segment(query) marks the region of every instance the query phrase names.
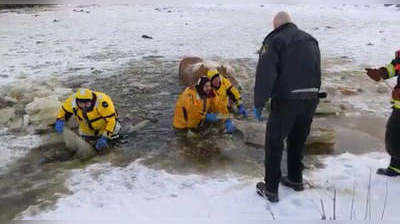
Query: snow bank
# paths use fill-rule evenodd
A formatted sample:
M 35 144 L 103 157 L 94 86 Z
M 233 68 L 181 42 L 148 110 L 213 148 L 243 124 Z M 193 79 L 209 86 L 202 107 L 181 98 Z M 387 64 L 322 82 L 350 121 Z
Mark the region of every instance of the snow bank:
M 38 208 L 33 206 L 22 214 L 23 219 L 45 220 L 103 220 L 138 221 L 150 221 L 154 223 L 189 223 L 206 221 L 212 223 L 250 223 L 273 219 L 267 207 L 270 207 L 277 220 L 320 220 L 320 200 L 323 199 L 327 218 L 333 218 L 332 200 L 334 187 L 337 192 L 336 219 L 341 220 L 349 220 L 351 207 L 353 184 L 355 188 L 355 196 L 353 210 L 353 220 L 363 220 L 365 215 L 365 203 L 367 196 L 367 189 L 370 172 L 372 176 L 370 202 L 371 212 L 367 212 L 367 219 L 379 220 L 381 216 L 386 193 L 386 182 L 388 186 L 388 200 L 384 217 L 388 220 L 400 219 L 397 200 L 393 200 L 400 192 L 400 183 L 398 179 L 388 179 L 374 174 L 377 167 L 387 166 L 387 156 L 382 153 L 373 153 L 367 155 L 359 156 L 347 154 L 325 159 L 326 168 L 306 173 L 306 179 L 313 187 L 299 193 L 284 187 L 280 188 L 280 203 L 271 205 L 256 195 L 255 190 L 255 185 L 258 179 L 218 173 L 208 177 L 200 175 L 172 175 L 163 171 L 152 170 L 136 162 L 125 168 L 118 168 L 102 164 L 93 165 L 83 170 L 74 170 L 72 178 L 68 180 L 68 185 L 73 194 L 66 196 L 59 201 L 54 209 L 34 215 Z
M 5 128 L 0 135 L 0 174 L 6 169 L 7 165 L 24 156 L 29 150 L 42 144 L 46 144 L 51 140 L 50 135 L 39 136 L 34 134 L 42 131 L 46 131 L 50 129 L 50 124 L 55 122 L 57 113 L 62 100 L 72 93 L 71 89 L 59 87 L 60 84 L 51 78 L 44 81 L 21 80 L 15 81 L 0 89 L 0 96 L 4 97 L 5 107 L 0 109 L 0 128 Z M 24 137 L 19 135 L 25 134 Z
M 29 124 L 40 126 L 41 128 L 46 129 L 53 123 L 54 123 L 61 103 L 62 102 L 58 101 L 58 97 L 54 95 L 49 96 L 41 98 L 34 98 L 33 102 L 32 102 L 27 105 L 26 104 L 25 110 L 28 116 L 27 119 Z

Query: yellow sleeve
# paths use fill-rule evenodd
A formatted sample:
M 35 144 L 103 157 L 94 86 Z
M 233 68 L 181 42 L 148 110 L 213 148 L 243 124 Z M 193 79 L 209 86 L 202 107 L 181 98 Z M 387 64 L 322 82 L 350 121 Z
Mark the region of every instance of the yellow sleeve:
M 241 99 L 240 93 L 237 88 L 232 85 L 229 80 L 224 77 L 222 80 L 224 81 L 223 85 L 226 86 L 227 95 L 231 101 L 235 103 L 236 106 L 240 106 L 238 105 L 242 104 Z
M 212 98 L 210 102 L 210 112 L 213 113 L 218 113 L 224 116 L 225 117 L 230 114 L 229 113 L 227 106 L 223 103 L 220 97 L 216 96 L 217 97 Z
M 190 128 L 194 127 L 198 127 L 197 126 L 203 118 L 205 115 L 200 114 L 196 107 L 195 103 L 193 102 L 195 101 L 194 97 L 197 97 L 193 94 L 185 94 L 183 100 L 182 108 L 183 112 L 184 119 L 187 125 L 185 126 Z
M 184 128 L 186 127 L 186 121 L 184 121 L 183 116 L 183 109 L 182 111 L 183 105 L 183 93 L 181 93 L 178 98 L 175 106 L 173 122 L 173 127 L 176 128 Z M 184 122 L 185 124 L 183 124 Z
M 218 108 L 218 103 L 217 96 L 213 98 L 210 101 L 210 107 L 208 111 L 206 112 L 209 113 L 217 113 L 218 110 L 217 106 Z
M 385 67 L 388 74 L 387 75 L 386 79 L 392 78 L 396 76 L 396 73 L 395 66 L 391 63 L 389 64 Z
M 383 78 L 385 79 L 389 79 L 399 75 L 400 71 L 400 59 L 396 58 L 397 59 L 392 60 L 392 62 L 390 63 L 385 67 L 380 68 L 380 71 L 382 68 L 383 72 Z
M 103 93 L 101 99 L 98 100 L 98 104 L 97 107 L 100 114 L 105 120 L 106 121 L 105 128 L 106 133 L 102 133 L 104 134 L 102 135 L 106 134 L 107 137 L 111 137 L 113 134 L 116 124 L 117 112 L 116 114 L 115 108 L 111 99 L 108 95 L 104 94 Z
M 66 99 L 66 100 L 60 107 L 58 111 L 57 118 L 58 119 L 68 120 L 71 115 L 73 115 L 73 100 L 75 99 L 74 95 L 71 95 L 70 97 Z
M 228 87 L 228 94 L 232 100 L 235 104 L 237 106 L 241 105 L 242 103 L 240 93 L 236 87 L 232 86 L 231 86 L 230 90 Z
M 194 107 L 193 98 L 193 93 L 192 95 L 189 88 L 186 88 L 184 92 L 180 94 L 176 103 L 174 114 L 174 118 L 173 125 L 176 128 L 192 128 L 195 126 L 195 122 L 191 121 L 193 120 L 193 105 Z

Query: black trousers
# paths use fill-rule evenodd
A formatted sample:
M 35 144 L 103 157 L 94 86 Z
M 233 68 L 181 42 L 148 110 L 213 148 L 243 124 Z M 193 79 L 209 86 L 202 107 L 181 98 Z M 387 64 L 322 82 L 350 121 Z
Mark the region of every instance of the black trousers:
M 386 151 L 388 152 L 391 157 L 390 166 L 395 168 L 400 169 L 400 110 L 398 109 L 393 109 L 393 111 L 387 123 L 386 129 L 385 140 Z
M 284 141 L 287 137 L 287 163 L 289 180 L 301 183 L 303 166 L 302 161 L 305 142 L 309 134 L 314 114 L 320 99 L 295 100 L 273 99 L 271 103 L 271 111 L 267 125 L 265 151 L 265 179 L 267 191 L 277 193 L 280 179 L 281 177 L 281 166 L 282 154 L 284 147 Z

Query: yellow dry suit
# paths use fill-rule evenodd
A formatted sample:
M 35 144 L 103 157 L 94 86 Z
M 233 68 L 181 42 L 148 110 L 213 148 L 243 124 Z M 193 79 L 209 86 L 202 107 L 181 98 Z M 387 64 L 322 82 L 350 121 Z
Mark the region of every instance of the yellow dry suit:
M 211 80 L 217 76 L 219 75 L 220 79 L 220 86 L 214 91 L 216 95 L 219 99 L 219 107 L 230 107 L 230 103 L 229 100 L 235 104 L 237 106 L 241 105 L 242 103 L 240 93 L 237 88 L 233 86 L 229 80 L 220 74 L 219 74 L 217 70 L 210 70 L 207 74 L 208 78 Z
M 79 125 L 79 133 L 84 136 L 95 136 L 93 137 L 103 136 L 110 139 L 115 138 L 118 134 L 120 127 L 120 125 L 117 119 L 117 114 L 113 102 L 109 96 L 101 92 L 95 92 L 88 89 L 79 89 L 78 92 L 70 96 L 61 106 L 58 113 L 57 118 L 58 119 L 68 120 L 72 115 L 74 115 Z M 81 109 L 77 104 L 77 100 L 89 100 L 92 104 L 91 108 L 86 112 Z
M 202 97 L 197 93 L 196 88 L 192 87 L 187 87 L 184 91 L 179 97 L 175 109 L 173 123 L 173 127 L 179 129 L 193 128 L 197 128 L 205 119 L 207 113 L 218 113 L 226 117 L 229 113 L 226 108 L 220 108 L 216 107 L 219 103 L 219 97 Z

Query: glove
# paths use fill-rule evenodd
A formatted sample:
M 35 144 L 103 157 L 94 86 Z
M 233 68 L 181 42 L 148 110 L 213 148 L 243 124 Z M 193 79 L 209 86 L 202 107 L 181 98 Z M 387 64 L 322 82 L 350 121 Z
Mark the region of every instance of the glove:
M 101 151 L 104 148 L 108 146 L 107 143 L 107 138 L 103 137 L 101 137 L 101 138 L 97 140 L 95 147 L 97 151 Z
M 206 121 L 209 122 L 217 122 L 218 120 L 218 119 L 215 113 L 207 113 L 206 116 Z
M 367 75 L 372 79 L 375 81 L 380 81 L 382 79 L 382 75 L 380 71 L 378 69 L 374 69 L 366 68 L 365 70 L 367 71 Z
M 262 108 L 258 108 L 254 107 L 253 112 L 255 117 L 259 122 L 263 121 L 262 113 L 260 112 L 262 112 Z
M 64 124 L 64 120 L 57 120 L 55 124 L 55 130 L 56 132 L 61 134 L 63 131 Z
M 398 100 L 396 101 L 400 100 L 400 86 L 397 86 L 393 89 L 392 94 L 392 99 L 394 100 Z
M 227 119 L 225 122 L 225 126 L 226 132 L 231 134 L 236 129 L 233 123 L 230 119 Z
M 244 115 L 242 116 L 247 117 L 247 112 L 242 104 L 240 106 L 239 104 L 238 111 L 239 109 L 239 114 Z

